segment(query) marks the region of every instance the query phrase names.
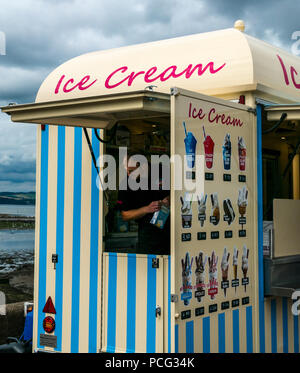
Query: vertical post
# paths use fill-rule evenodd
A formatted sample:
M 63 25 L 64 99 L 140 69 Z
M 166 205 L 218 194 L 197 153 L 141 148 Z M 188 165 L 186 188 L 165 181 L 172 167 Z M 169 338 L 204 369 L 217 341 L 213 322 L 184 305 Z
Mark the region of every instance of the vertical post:
M 257 185 L 257 192 L 258 226 L 258 259 L 259 299 L 259 344 L 261 353 L 265 352 L 265 323 L 264 300 L 264 284 L 263 261 L 263 188 L 262 181 L 263 183 L 262 170 L 262 109 L 262 105 L 258 104 L 257 107 Z

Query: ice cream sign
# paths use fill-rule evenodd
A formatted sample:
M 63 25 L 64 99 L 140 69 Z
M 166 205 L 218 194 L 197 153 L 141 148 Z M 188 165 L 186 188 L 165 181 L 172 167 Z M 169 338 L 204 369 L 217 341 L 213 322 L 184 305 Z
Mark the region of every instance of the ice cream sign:
M 107 75 L 102 77 L 98 77 L 88 74 L 76 79 L 72 76 L 66 73 L 61 75 L 56 84 L 54 91 L 55 94 L 63 93 L 67 94 L 75 90 L 84 91 L 95 85 L 100 84 L 108 90 L 124 85 L 129 87 L 134 86 L 135 81 L 144 84 L 150 84 L 154 83 L 165 82 L 171 79 L 177 79 L 182 77 L 188 80 L 192 77 L 196 76 L 200 77 L 205 74 L 215 75 L 225 67 L 226 63 L 216 66 L 212 60 L 206 64 L 199 63 L 195 64 L 190 63 L 185 68 L 180 68 L 174 64 L 165 68 L 162 68 L 158 66 L 153 66 L 147 69 L 140 69 L 137 71 L 132 71 L 129 66 L 122 66 L 115 69 Z

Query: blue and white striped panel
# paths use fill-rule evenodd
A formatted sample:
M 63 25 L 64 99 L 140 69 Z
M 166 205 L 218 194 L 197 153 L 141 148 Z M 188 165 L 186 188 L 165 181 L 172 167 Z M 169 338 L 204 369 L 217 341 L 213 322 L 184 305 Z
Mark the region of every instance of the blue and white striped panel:
M 43 333 L 42 322 L 45 316 L 42 311 L 48 296 L 52 298 L 57 312 L 55 316 L 56 325 L 55 334 L 57 338 L 57 351 L 70 352 L 97 352 L 100 347 L 99 272 L 100 244 L 99 239 L 102 235 L 102 223 L 100 219 L 101 192 L 97 189 L 96 180 L 97 176 L 82 129 L 68 127 L 46 126 L 45 132 L 38 128 L 38 139 L 39 155 L 37 159 L 37 205 L 39 209 L 36 230 L 36 260 L 35 307 L 37 311 L 35 321 L 34 348 L 44 349 L 39 344 L 39 335 Z M 94 134 L 89 130 L 96 159 L 100 153 L 100 145 Z M 58 253 L 58 261 L 55 271 L 51 262 L 51 256 Z
M 164 338 L 164 330 L 170 330 L 170 317 L 164 317 L 165 306 L 167 309 L 167 315 L 169 315 L 169 297 L 165 297 L 164 292 L 165 286 L 170 287 L 170 276 L 166 273 L 166 269 L 169 269 L 169 257 L 159 257 L 160 264 L 158 269 L 152 268 L 152 259 L 157 257 L 150 255 L 120 254 L 114 253 L 104 253 L 103 263 L 104 271 L 103 284 L 104 288 L 103 309 L 103 352 L 163 352 L 165 348 L 163 344 Z M 157 318 L 155 315 L 156 306 L 162 307 L 162 316 Z M 168 328 L 164 328 L 164 322 L 168 324 Z M 170 341 L 167 334 L 165 339 Z
M 200 317 L 193 320 L 188 320 L 185 322 L 181 322 L 175 325 L 175 352 L 178 353 L 234 353 L 245 352 L 249 353 L 253 352 L 254 339 L 253 324 L 253 314 L 252 305 L 242 308 L 208 316 Z

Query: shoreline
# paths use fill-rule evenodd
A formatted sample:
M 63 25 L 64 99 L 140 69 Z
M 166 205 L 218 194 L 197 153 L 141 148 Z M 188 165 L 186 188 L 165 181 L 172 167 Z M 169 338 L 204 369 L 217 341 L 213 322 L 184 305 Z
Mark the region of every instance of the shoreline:
M 10 229 L 17 230 L 35 229 L 35 217 L 29 217 L 17 215 L 7 214 L 0 214 L 0 230 Z

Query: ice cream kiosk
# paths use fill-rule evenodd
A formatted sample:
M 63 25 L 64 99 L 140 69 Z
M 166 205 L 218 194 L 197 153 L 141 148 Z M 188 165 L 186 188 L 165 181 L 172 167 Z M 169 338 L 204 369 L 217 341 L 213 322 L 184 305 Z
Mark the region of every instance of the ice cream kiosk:
M 300 286 L 299 172 L 300 122 L 300 59 L 285 51 L 245 34 L 242 22 L 237 22 L 235 28 L 87 54 L 73 59 L 60 66 L 45 79 L 38 92 L 35 103 L 20 105 L 12 104 L 1 109 L 15 122 L 37 124 L 37 153 L 34 320 L 33 351 L 64 352 L 196 352 L 299 352 L 299 322 L 296 291 Z M 116 158 L 120 149 L 125 147 L 170 156 L 170 228 L 171 242 L 169 256 L 138 252 L 136 223 L 123 222 L 115 208 L 117 199 L 116 192 L 100 188 L 98 172 L 105 169 L 101 161 L 108 154 Z

